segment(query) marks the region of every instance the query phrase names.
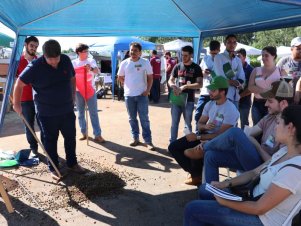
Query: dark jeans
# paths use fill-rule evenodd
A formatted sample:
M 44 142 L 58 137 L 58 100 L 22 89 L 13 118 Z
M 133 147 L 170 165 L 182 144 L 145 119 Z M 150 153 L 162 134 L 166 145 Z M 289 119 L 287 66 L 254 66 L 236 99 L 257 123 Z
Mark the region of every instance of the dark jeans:
M 241 123 L 240 127 L 243 131 L 245 125 L 249 126 L 249 115 L 251 107 L 251 105 L 245 104 L 239 104 L 240 119 Z
M 77 164 L 76 151 L 75 152 L 76 146 L 76 141 L 75 136 L 76 138 L 75 116 L 74 112 L 70 112 L 70 113 L 62 115 L 54 116 L 42 116 L 38 115 L 38 119 L 40 120 L 41 125 L 41 129 L 43 132 L 44 145 L 47 152 L 49 156 L 57 167 L 59 162 L 58 159 L 57 144 L 59 133 L 60 131 L 64 138 L 64 143 L 66 158 L 66 163 L 69 168 Z M 55 170 L 48 160 L 48 165 L 50 172 Z
M 184 155 L 184 151 L 189 148 L 192 148 L 200 144 L 200 141 L 196 141 L 190 142 L 187 141 L 186 137 L 183 137 L 173 142 L 169 145 L 168 150 L 172 155 L 178 163 L 185 171 L 190 173 L 192 177 L 201 176 L 202 176 L 203 160 L 192 160 Z
M 254 98 L 252 107 L 251 111 L 252 113 L 252 117 L 253 125 L 256 125 L 264 116 L 268 114 L 268 110 L 266 106 L 265 105 L 265 100 L 257 100 Z
M 158 103 L 160 98 L 160 80 L 162 79 L 153 79 L 153 83 L 150 91 L 150 95 L 149 97 L 150 101 L 152 100 L 156 103 Z
M 32 101 L 23 101 L 25 102 L 21 102 L 22 109 L 22 113 L 25 119 L 33 130 L 34 130 L 35 118 L 36 115 L 35 110 L 34 102 Z M 30 146 L 30 149 L 34 151 L 37 151 L 38 149 L 38 144 L 35 138 L 32 134 L 29 128 L 24 124 L 25 128 L 25 132 L 27 140 Z M 38 125 L 39 123 L 37 119 Z M 42 138 L 42 135 L 41 136 Z
M 195 116 L 196 128 L 196 132 L 198 132 L 198 122 L 202 114 L 204 107 L 206 104 L 206 103 L 210 101 L 210 96 L 208 95 L 201 95 L 198 100 L 195 112 Z

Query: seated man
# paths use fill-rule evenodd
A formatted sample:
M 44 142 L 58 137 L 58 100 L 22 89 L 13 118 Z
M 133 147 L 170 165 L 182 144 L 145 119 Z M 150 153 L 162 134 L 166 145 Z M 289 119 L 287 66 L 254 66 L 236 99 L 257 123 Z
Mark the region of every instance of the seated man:
M 208 184 L 212 181 L 219 181 L 219 167 L 228 167 L 232 169 L 245 171 L 252 170 L 271 157 L 280 148 L 280 144 L 275 141 L 275 128 L 278 116 L 293 100 L 293 89 L 291 85 L 284 81 L 277 81 L 272 84 L 271 90 L 261 94 L 262 97 L 267 99 L 266 104 L 268 108 L 268 114 L 253 127 L 249 129 L 248 136 L 240 128 L 231 128 L 224 133 L 208 142 L 203 145 L 200 145 L 196 148 L 184 151 L 186 156 L 192 159 L 201 159 L 204 154 L 205 174 L 205 180 Z M 261 144 L 259 144 L 255 138 L 255 137 L 262 134 Z M 202 198 L 202 193 L 207 194 L 204 190 L 200 190 Z
M 202 167 L 202 161 L 195 161 L 190 159 L 184 155 L 184 151 L 189 148 L 192 148 L 199 144 L 200 144 L 200 140 L 208 140 L 212 139 L 225 131 L 236 124 L 239 117 L 239 113 L 234 104 L 227 99 L 226 97 L 229 85 L 228 84 L 227 79 L 221 76 L 217 76 L 212 80 L 211 84 L 207 86 L 211 100 L 205 106 L 201 117 L 198 123 L 198 127 L 200 134 L 196 134 L 192 133 L 185 136 L 171 143 L 168 148 L 169 151 L 183 169 L 191 174 L 191 176 L 185 183 L 189 185 L 198 185 L 201 183 Z

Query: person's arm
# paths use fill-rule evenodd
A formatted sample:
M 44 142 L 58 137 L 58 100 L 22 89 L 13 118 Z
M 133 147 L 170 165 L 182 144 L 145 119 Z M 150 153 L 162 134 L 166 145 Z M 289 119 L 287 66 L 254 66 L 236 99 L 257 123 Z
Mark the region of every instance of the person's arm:
M 232 86 L 237 87 L 235 88 L 240 88 L 240 89 L 242 88 L 244 83 L 246 80 L 244 71 L 242 65 L 241 60 L 237 58 L 235 58 L 232 60 L 238 59 L 238 63 L 237 67 L 236 78 L 235 80 L 228 80 L 229 85 Z
M 260 143 L 254 138 L 256 137 L 261 134 L 262 134 L 263 130 L 257 125 L 254 126 L 249 128 L 248 129 L 248 133 L 246 133 L 247 136 L 251 142 L 255 147 L 262 159 L 265 161 L 269 160 L 271 157 L 271 155 L 264 150 L 261 146 Z
M 299 104 L 301 97 L 301 77 L 300 77 L 296 84 L 296 88 L 295 93 L 294 102 L 295 104 Z
M 180 87 L 181 91 L 188 89 L 198 89 L 202 87 L 202 77 L 197 77 L 196 82 L 191 84 L 186 84 Z
M 141 94 L 144 96 L 148 96 L 150 92 L 153 82 L 153 74 L 148 74 L 147 77 L 147 89 Z
M 72 92 L 73 103 L 75 103 L 76 88 L 76 80 L 75 76 L 71 78 L 71 82 Z
M 21 99 L 23 88 L 26 84 L 19 79 L 21 78 L 18 78 L 16 82 L 14 87 L 13 98 L 13 107 L 14 111 L 20 115 L 22 113 L 21 100 Z
M 255 215 L 262 215 L 264 214 L 275 207 L 290 196 L 293 193 L 287 189 L 282 188 L 272 183 L 269 187 L 268 189 L 258 201 L 249 201 L 239 202 L 231 201 L 215 196 L 216 199 L 218 203 L 229 208 L 245 213 Z
M 225 78 L 225 72 L 224 74 L 223 67 L 222 56 L 221 54 L 217 54 L 214 59 L 214 65 L 213 69 L 216 75 L 219 76 L 224 76 Z
M 208 134 L 202 134 L 200 139 L 203 140 L 210 140 L 221 134 L 230 128 L 234 126 L 232 125 L 226 124 L 222 124 L 219 130 L 214 133 Z
M 256 67 L 252 72 L 250 76 L 248 87 L 249 90 L 253 93 L 258 94 L 264 92 L 265 90 L 257 86 L 256 85 L 255 80 L 257 69 Z

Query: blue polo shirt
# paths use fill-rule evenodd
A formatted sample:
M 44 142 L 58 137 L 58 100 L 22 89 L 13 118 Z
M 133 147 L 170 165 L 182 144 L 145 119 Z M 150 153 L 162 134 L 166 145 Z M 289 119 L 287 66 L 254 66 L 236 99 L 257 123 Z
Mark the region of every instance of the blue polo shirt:
M 56 116 L 65 114 L 69 113 L 73 111 L 73 96 L 72 92 L 73 88 L 71 83 L 71 79 L 75 76 L 75 72 L 73 66 L 69 57 L 61 53 L 60 61 L 57 68 L 54 68 L 48 64 L 43 56 L 34 61 L 30 64 L 27 67 L 20 76 L 21 81 L 27 84 L 31 84 L 34 90 L 34 100 L 37 107 L 38 114 L 42 116 Z

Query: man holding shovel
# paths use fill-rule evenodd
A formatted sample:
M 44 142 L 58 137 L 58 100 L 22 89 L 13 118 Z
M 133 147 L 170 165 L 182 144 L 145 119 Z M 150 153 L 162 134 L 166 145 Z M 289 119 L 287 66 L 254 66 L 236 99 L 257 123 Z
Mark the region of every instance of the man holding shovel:
M 61 174 L 58 169 L 59 161 L 58 162 L 57 142 L 60 131 L 64 138 L 65 151 L 66 155 L 66 162 L 68 169 L 78 173 L 84 173 L 85 171 L 82 167 L 78 165 L 76 155 L 76 140 L 75 115 L 73 111 L 75 91 L 75 81 L 74 77 L 75 73 L 71 62 L 68 56 L 61 54 L 61 48 L 59 43 L 55 40 L 49 40 L 43 44 L 43 56 L 28 65 L 26 69 L 22 72 L 15 84 L 13 98 L 13 108 L 22 118 L 21 96 L 23 88 L 26 84 L 31 84 L 34 90 L 34 99 L 37 109 L 37 116 L 40 122 L 44 145 L 48 159 L 48 166 L 53 178 L 57 179 Z

